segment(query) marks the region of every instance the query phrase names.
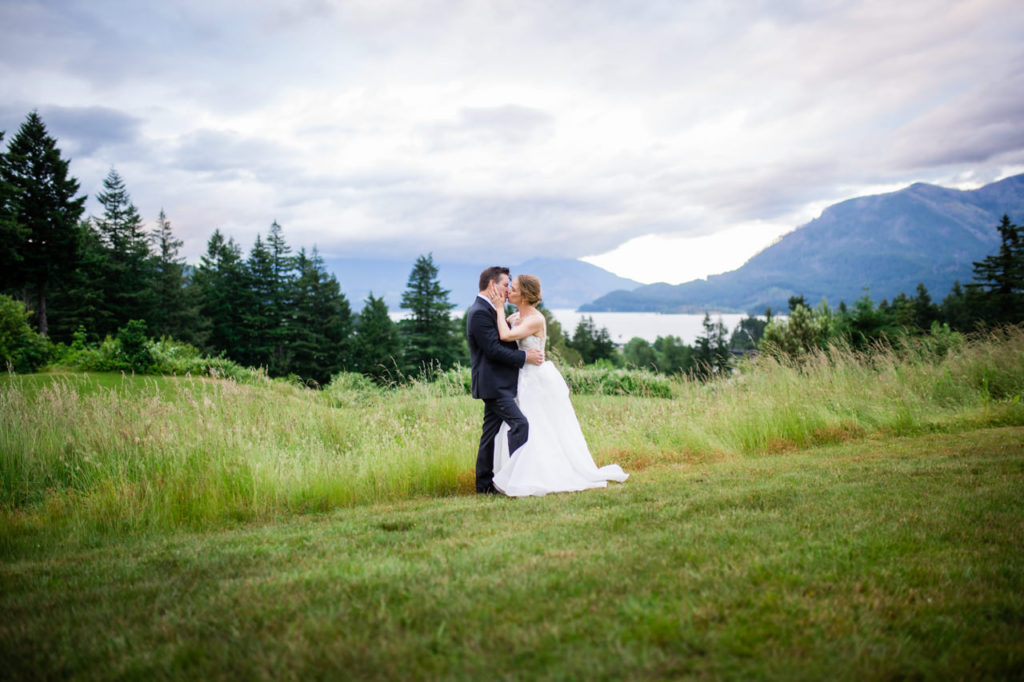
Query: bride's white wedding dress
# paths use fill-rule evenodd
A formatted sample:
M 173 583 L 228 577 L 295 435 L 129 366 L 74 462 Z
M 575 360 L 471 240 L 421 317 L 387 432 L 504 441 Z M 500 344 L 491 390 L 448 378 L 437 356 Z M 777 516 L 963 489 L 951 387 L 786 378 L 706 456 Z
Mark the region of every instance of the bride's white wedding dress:
M 508 426 L 503 424 L 495 442 L 494 486 L 507 496 L 543 495 L 554 492 L 576 491 L 607 486 L 607 481 L 625 481 L 629 476 L 617 465 L 595 466 L 569 398 L 569 389 L 562 376 L 550 360 L 538 366 L 527 363 L 519 372 L 517 403 L 530 424 L 528 441 L 509 457 L 507 436 Z M 529 336 L 517 342 L 520 349 L 544 348 L 545 338 L 536 336 Z

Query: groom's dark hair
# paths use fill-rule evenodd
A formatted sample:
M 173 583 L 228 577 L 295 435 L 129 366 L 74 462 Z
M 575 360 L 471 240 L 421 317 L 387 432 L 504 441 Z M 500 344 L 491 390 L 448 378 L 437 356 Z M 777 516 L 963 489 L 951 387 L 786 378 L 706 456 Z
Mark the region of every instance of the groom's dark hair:
M 480 275 L 478 291 L 483 291 L 493 282 L 499 280 L 502 274 L 509 275 L 510 271 L 508 267 L 496 266 L 492 266 L 482 271 Z

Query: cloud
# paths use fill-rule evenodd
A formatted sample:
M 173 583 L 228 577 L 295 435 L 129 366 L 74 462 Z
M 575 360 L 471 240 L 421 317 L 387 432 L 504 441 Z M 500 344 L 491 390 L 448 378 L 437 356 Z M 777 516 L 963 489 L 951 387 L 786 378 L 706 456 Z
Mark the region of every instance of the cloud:
M 635 3 L 436 0 L 300 1 L 123 3 L 106 0 L 20 1 L 5 8 L 0 30 L 1 128 L 10 131 L 35 107 L 75 160 L 72 168 L 92 195 L 111 165 L 120 169 L 143 216 L 165 208 L 195 259 L 213 227 L 222 227 L 246 246 L 276 218 L 296 246 L 317 244 L 324 253 L 417 255 L 428 250 L 471 259 L 494 252 L 497 239 L 513 261 L 539 254 L 574 257 L 618 253 L 640 272 L 644 257 L 671 260 L 671 250 L 709 248 L 714 233 L 754 235 L 732 241 L 739 250 L 808 220 L 825 203 L 915 181 L 962 183 L 994 178 L 1024 163 L 1024 113 L 1018 96 L 1024 75 L 1024 17 L 1013 0 L 970 3 L 866 0 L 748 2 L 641 0 Z
M 64 148 L 73 156 L 93 157 L 100 149 L 125 148 L 137 144 L 140 138 L 142 120 L 138 117 L 112 108 L 99 106 L 77 107 L 47 106 L 39 112 L 53 136 L 60 139 Z

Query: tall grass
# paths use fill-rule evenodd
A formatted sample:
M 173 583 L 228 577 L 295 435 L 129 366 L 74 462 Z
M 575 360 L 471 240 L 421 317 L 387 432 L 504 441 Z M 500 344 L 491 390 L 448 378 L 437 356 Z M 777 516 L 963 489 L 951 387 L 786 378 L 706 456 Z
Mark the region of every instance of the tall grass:
M 114 377 L 99 382 L 96 375 L 8 376 L 0 379 L 0 541 L 26 532 L 116 532 L 185 527 L 200 528 L 361 503 L 471 492 L 481 406 L 466 394 L 463 372 L 450 372 L 438 381 L 382 390 L 355 377 L 343 376 L 321 392 L 277 380 L 243 384 L 225 379 Z M 926 343 L 897 351 L 881 348 L 867 356 L 838 346 L 797 362 L 763 356 L 742 366 L 732 378 L 704 384 L 674 380 L 669 398 L 604 395 L 574 395 L 582 427 L 598 463 L 618 462 L 630 471 L 658 462 L 688 463 L 713 458 L 757 455 L 876 434 L 963 430 L 987 425 L 1024 424 L 1024 330 L 1012 328 L 973 339 L 937 355 Z

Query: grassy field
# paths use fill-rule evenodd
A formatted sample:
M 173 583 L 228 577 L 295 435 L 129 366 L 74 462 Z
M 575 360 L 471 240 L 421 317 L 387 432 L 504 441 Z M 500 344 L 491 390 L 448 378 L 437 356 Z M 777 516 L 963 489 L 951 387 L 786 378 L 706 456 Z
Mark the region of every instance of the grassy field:
M 535 499 L 484 498 L 462 495 L 363 506 L 214 531 L 119 536 L 91 546 L 25 545 L 2 563 L 0 653 L 7 678 L 230 679 L 886 679 L 1021 679 L 1024 662 L 1024 428 L 1004 427 L 963 433 L 866 440 L 765 456 L 693 464 L 652 466 L 605 490 Z
M 586 493 L 517 500 L 473 496 L 472 468 L 481 410 L 457 382 L 414 385 L 385 392 L 344 380 L 319 392 L 288 384 L 58 373 L 0 378 L 0 678 L 417 679 L 675 679 L 784 679 L 1021 678 L 1024 666 L 1024 333 L 1009 329 L 940 353 L 927 346 L 865 357 L 837 349 L 793 365 L 763 357 L 726 382 L 674 382 L 671 398 L 574 395 L 581 424 L 599 464 L 618 462 L 633 475 L 625 484 Z

